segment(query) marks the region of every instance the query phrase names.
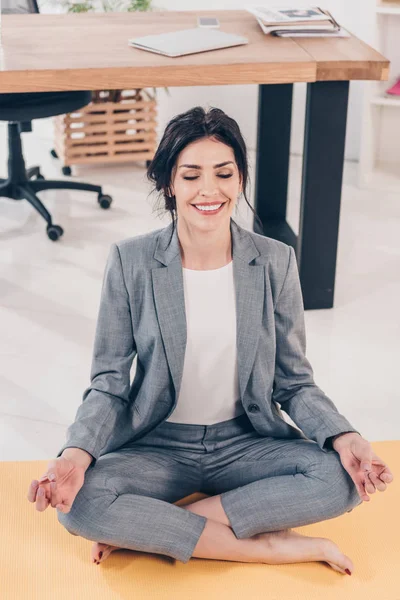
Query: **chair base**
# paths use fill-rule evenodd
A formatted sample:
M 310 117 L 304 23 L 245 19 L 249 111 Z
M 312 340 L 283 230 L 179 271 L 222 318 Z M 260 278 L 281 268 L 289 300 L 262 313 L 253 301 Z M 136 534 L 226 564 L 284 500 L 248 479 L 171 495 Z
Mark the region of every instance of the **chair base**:
M 111 197 L 102 193 L 102 187 L 96 185 L 60 180 L 46 180 L 40 171 L 40 167 L 37 166 L 26 169 L 22 149 L 20 131 L 17 123 L 8 123 L 9 154 L 8 167 L 8 179 L 0 179 L 0 197 L 5 197 L 15 200 L 27 200 L 39 213 L 44 218 L 47 223 L 47 234 L 52 241 L 55 241 L 62 235 L 63 231 L 61 227 L 53 224 L 51 215 L 37 196 L 37 192 L 52 189 L 67 189 L 87 191 L 91 191 L 98 194 L 98 202 L 101 207 L 105 209 L 109 207 L 112 201 Z M 32 176 L 37 178 L 31 181 Z

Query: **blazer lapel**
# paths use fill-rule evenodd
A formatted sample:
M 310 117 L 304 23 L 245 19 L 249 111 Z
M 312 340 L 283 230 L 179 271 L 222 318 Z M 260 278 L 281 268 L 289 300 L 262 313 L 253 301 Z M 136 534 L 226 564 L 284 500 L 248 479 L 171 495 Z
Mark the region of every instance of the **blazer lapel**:
M 177 398 L 179 394 L 184 364 L 187 336 L 182 264 L 176 225 L 170 244 L 168 246 L 172 231 L 172 223 L 161 231 L 153 258 L 163 264 L 164 268 L 157 267 L 152 269 L 153 290 L 157 315 L 167 359 Z M 236 304 L 238 373 L 240 392 L 242 400 L 255 359 L 262 322 L 262 315 L 264 303 L 265 277 L 264 265 L 250 265 L 252 261 L 260 255 L 249 233 L 238 225 L 231 218 L 230 225 L 232 241 L 233 268 Z

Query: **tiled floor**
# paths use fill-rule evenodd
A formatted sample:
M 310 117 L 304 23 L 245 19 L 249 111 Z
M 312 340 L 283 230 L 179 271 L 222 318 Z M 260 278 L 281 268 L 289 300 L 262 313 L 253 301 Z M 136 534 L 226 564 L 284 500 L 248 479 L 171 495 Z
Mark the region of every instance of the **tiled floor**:
M 79 167 L 74 169 L 74 178 L 103 185 L 104 192 L 113 195 L 114 202 L 110 211 L 98 208 L 96 194 L 82 192 L 50 191 L 40 194 L 56 223 L 63 226 L 65 233 L 59 242 L 50 242 L 45 232 L 45 222 L 28 203 L 0 199 L 0 460 L 37 460 L 53 458 L 64 441 L 66 428 L 73 421 L 84 390 L 88 386 L 92 349 L 104 267 L 111 243 L 167 225 L 170 217 L 160 218 L 154 210 L 155 196 L 150 196 L 143 162 L 126 166 Z M 306 311 L 307 346 L 316 381 L 335 403 L 339 411 L 370 441 L 398 439 L 400 418 L 399 370 L 400 302 L 400 196 L 395 194 L 371 192 L 356 188 L 356 163 L 346 163 L 345 167 L 334 310 Z M 48 119 L 34 122 L 34 132 L 22 134 L 27 167 L 40 164 L 46 178 L 62 178 L 59 163 L 48 155 L 52 144 L 52 124 Z M 297 231 L 301 164 L 299 157 L 292 157 L 288 217 L 293 229 Z M 0 126 L 0 176 L 6 173 L 6 127 Z M 241 209 L 235 220 L 244 227 L 252 229 L 252 211 Z M 250 159 L 254 163 L 254 152 L 250 152 Z

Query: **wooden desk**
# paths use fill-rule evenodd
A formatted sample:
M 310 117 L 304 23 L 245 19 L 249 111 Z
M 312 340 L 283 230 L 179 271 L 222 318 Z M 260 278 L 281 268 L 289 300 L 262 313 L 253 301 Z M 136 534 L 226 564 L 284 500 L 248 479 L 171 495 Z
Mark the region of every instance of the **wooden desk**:
M 211 85 L 259 84 L 257 155 L 255 186 L 255 209 L 263 223 L 264 234 L 290 244 L 295 248 L 298 261 L 305 309 L 331 308 L 333 304 L 349 84 L 349 80 L 388 80 L 389 60 L 355 37 L 330 39 L 278 38 L 264 35 L 254 17 L 244 10 L 207 11 L 175 11 L 54 15 L 3 15 L 2 34 L 3 51 L 0 57 L 0 93 L 68 90 Z M 196 27 L 196 15 L 210 15 L 219 18 L 222 30 L 243 35 L 250 40 L 248 45 L 172 58 L 128 47 L 127 40 L 134 37 Z M 307 97 L 299 236 L 295 235 L 286 220 L 293 84 L 297 82 L 307 82 Z

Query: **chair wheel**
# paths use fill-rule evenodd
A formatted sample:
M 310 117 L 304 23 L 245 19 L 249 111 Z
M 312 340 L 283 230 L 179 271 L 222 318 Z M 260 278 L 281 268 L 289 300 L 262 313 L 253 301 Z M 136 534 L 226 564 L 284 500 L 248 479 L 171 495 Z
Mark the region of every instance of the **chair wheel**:
M 66 166 L 62 167 L 62 173 L 67 176 L 70 176 L 72 172 L 70 167 L 69 166 Z
M 55 158 L 58 158 L 58 154 L 57 153 L 53 148 L 50 152 L 51 156 Z
M 47 234 L 49 238 L 53 241 L 56 241 L 63 235 L 64 231 L 61 226 L 55 225 L 48 225 L 47 228 Z
M 99 194 L 98 199 L 99 205 L 100 203 L 101 208 L 106 209 L 108 209 L 110 206 L 112 202 L 112 197 L 108 195 L 105 195 Z

